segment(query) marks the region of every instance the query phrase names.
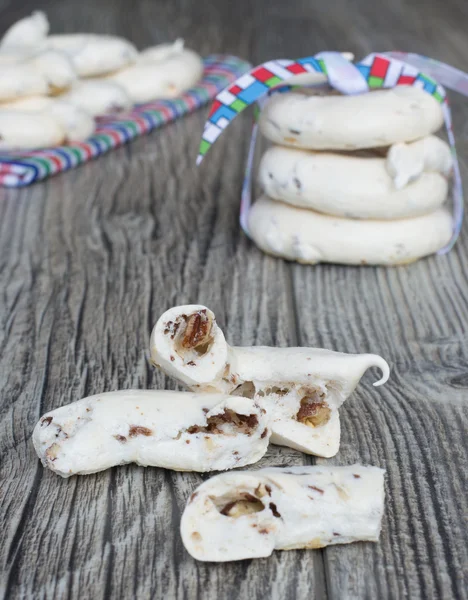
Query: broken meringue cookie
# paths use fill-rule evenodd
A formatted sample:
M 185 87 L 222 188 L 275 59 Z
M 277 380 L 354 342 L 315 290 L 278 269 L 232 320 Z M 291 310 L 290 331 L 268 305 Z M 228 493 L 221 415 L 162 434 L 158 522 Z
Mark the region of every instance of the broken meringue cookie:
M 152 362 L 157 366 L 195 391 L 224 393 L 251 398 L 263 407 L 271 420 L 271 443 L 283 445 L 308 453 L 324 457 L 334 456 L 338 452 L 340 439 L 339 407 L 353 391 L 368 368 L 375 366 L 382 370 L 383 377 L 373 385 L 378 386 L 388 381 L 389 366 L 381 356 L 370 354 L 345 354 L 322 349 L 307 348 L 233 347 L 228 345 L 212 311 L 200 304 L 174 307 L 162 315 L 153 329 L 150 344 Z
M 221 562 L 271 556 L 273 550 L 310 549 L 359 541 L 378 541 L 384 507 L 384 469 L 354 465 L 346 467 L 326 467 L 320 466 L 264 469 L 221 474 L 206 481 L 191 495 L 181 520 L 181 535 L 185 548 L 196 560 Z
M 218 394 L 198 394 L 187 392 L 130 390 L 105 393 L 89 397 L 46 413 L 35 427 L 33 434 L 34 447 L 44 466 L 64 477 L 79 474 L 90 474 L 121 464 L 134 463 L 144 466 L 154 466 L 183 471 L 200 471 L 224 470 L 247 465 L 258 461 L 266 451 L 270 435 L 267 416 L 264 409 L 249 399 Z
M 214 313 L 203 305 L 185 305 L 175 307 L 168 310 L 160 317 L 152 332 L 150 342 L 151 359 L 154 365 L 160 368 L 169 375 L 180 381 L 189 387 L 206 391 L 221 391 L 229 394 L 236 385 L 228 380 L 226 386 L 222 385 L 224 372 L 228 361 L 228 347 L 221 329 L 217 326 Z

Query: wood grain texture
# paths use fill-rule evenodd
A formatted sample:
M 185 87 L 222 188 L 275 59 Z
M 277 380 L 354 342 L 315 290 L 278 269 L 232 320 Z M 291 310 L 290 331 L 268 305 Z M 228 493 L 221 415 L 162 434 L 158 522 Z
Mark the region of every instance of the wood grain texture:
M 202 111 L 83 167 L 24 190 L 0 190 L 0 381 L 0 598 L 130 598 L 214 598 L 446 599 L 468 597 L 467 498 L 468 302 L 468 234 L 466 222 L 461 240 L 449 256 L 430 258 L 408 267 L 391 269 L 292 265 L 261 254 L 242 234 L 238 226 L 238 205 L 249 130 L 248 116 L 237 121 L 198 171 L 193 164 L 206 112 Z M 177 528 L 187 496 L 206 476 L 127 466 L 91 476 L 63 480 L 39 466 L 30 439 L 33 427 L 43 412 L 99 391 L 133 387 L 174 388 L 175 384 L 149 367 L 148 335 L 158 316 L 171 305 L 196 301 L 212 307 L 232 344 L 316 345 L 349 352 L 377 351 L 389 360 L 393 369 L 391 380 L 384 388 L 372 388 L 372 372 L 342 409 L 342 448 L 332 464 L 370 463 L 387 468 L 387 504 L 380 544 L 357 544 L 314 551 L 279 552 L 267 559 L 222 565 L 195 563 L 184 550 Z M 372 50 L 410 49 L 466 69 L 468 6 L 463 0 L 396 0 L 391 3 L 337 0 L 325 2 L 267 0 L 206 3 L 189 0 L 47 0 L 43 2 L 54 31 L 90 31 L 116 33 L 129 37 L 141 47 L 181 36 L 199 53 L 231 52 L 257 63 L 272 57 L 299 57 L 325 49 L 351 50 L 359 57 Z M 453 95 L 454 114 L 463 172 L 468 158 L 468 103 Z M 313 459 L 294 451 L 273 446 L 256 468 L 269 465 L 310 464 Z M 2 29 L 37 7 L 33 1 L 1 2 Z

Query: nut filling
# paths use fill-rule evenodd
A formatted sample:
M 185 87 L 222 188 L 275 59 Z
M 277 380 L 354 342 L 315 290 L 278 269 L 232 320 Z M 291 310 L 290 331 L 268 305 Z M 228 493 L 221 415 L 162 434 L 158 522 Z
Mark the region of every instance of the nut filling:
M 217 508 L 222 515 L 233 518 L 237 518 L 259 512 L 263 511 L 265 507 L 262 502 L 253 496 L 247 493 L 243 493 L 241 498 L 229 502 L 222 506 Z
M 195 425 L 188 428 L 187 431 L 190 434 L 202 433 L 221 434 L 233 434 L 242 433 L 249 436 L 255 431 L 258 426 L 258 419 L 256 415 L 247 415 L 239 414 L 229 409 L 227 409 L 222 413 L 208 417 L 206 426 Z
M 296 420 L 307 426 L 314 428 L 323 426 L 328 423 L 331 417 L 331 410 L 326 402 L 320 399 L 320 395 L 317 393 L 302 397 L 301 402 L 300 401 L 301 406 L 296 416 Z
M 178 320 L 173 323 L 168 324 L 166 331 L 171 334 L 172 339 L 176 336 L 175 343 L 175 348 L 178 354 L 182 356 L 189 353 L 194 352 L 196 356 L 202 357 L 209 351 L 214 340 L 212 333 L 213 325 L 213 319 L 208 315 L 206 310 L 201 310 L 189 315 L 182 315 Z

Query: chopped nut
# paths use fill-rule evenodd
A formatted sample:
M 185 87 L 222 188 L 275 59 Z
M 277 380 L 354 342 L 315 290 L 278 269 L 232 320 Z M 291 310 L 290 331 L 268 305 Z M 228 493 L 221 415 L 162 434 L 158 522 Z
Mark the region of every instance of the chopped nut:
M 50 417 L 46 417 L 41 420 L 41 426 L 49 426 L 53 419 L 53 417 L 49 416 Z
M 195 350 L 201 356 L 207 352 L 213 340 L 211 333 L 213 324 L 212 320 L 207 314 L 207 310 L 201 310 L 192 314 L 184 320 L 184 326 L 179 334 L 176 346 L 178 351 L 191 350 Z
M 60 451 L 60 447 L 58 443 L 54 443 L 46 450 L 45 454 L 47 458 L 48 459 L 52 462 L 56 460 L 58 452 Z
M 245 397 L 251 399 L 253 399 L 255 395 L 255 387 L 252 381 L 246 381 L 238 386 L 232 391 L 232 395 L 237 396 Z M 230 382 L 235 384 L 235 381 Z
M 253 495 L 249 493 L 244 493 L 243 496 L 246 500 L 253 503 L 257 502 L 257 498 Z
M 230 502 L 224 506 L 224 508 L 220 511 L 222 515 L 227 516 L 233 518 L 238 518 L 242 516 L 252 514 L 264 510 L 264 504 L 252 496 L 249 497 L 253 499 L 238 500 Z
M 300 408 L 296 416 L 296 420 L 310 427 L 319 427 L 325 425 L 331 419 L 331 410 L 326 402 L 319 399 L 321 397 L 316 393 L 302 397 Z
M 226 516 L 229 516 L 229 513 L 234 506 L 236 505 L 236 501 L 232 501 L 225 505 L 223 509 L 219 512 L 222 512 L 220 513 Z
M 127 438 L 125 436 L 119 435 L 114 435 L 114 438 L 120 442 L 123 443 L 127 442 Z
M 261 498 L 267 495 L 271 496 L 272 489 L 271 486 L 261 483 L 260 483 L 255 490 L 255 495 L 259 498 Z
M 190 434 L 202 433 L 221 434 L 226 433 L 222 427 L 226 424 L 231 424 L 241 433 L 247 435 L 251 435 L 253 431 L 258 425 L 258 419 L 256 415 L 244 415 L 236 413 L 228 408 L 222 413 L 212 416 L 207 419 L 207 426 L 197 425 L 193 425 L 186 430 Z
M 264 390 L 263 389 L 261 394 L 259 391 L 259 395 L 262 396 L 266 395 L 267 396 L 271 394 L 275 394 L 279 396 L 283 396 L 288 394 L 290 392 L 290 388 L 286 387 L 280 388 L 282 387 L 274 386 L 273 387 L 269 387 Z
M 129 429 L 129 437 L 136 437 L 140 435 L 147 436 L 147 437 L 152 435 L 152 430 L 144 426 L 132 425 Z
M 276 504 L 275 504 L 271 502 L 269 503 L 269 507 L 275 517 L 280 518 L 281 516 L 277 509 Z

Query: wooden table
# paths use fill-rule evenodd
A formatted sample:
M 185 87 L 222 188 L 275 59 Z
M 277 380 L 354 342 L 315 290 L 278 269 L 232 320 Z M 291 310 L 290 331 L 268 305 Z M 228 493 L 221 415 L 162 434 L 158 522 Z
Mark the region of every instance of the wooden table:
M 206 109 L 77 170 L 23 190 L 0 190 L 1 385 L 0 424 L 1 598 L 127 599 L 132 598 L 230 598 L 430 599 L 467 597 L 467 462 L 468 349 L 466 343 L 468 312 L 468 230 L 448 256 L 430 258 L 403 268 L 304 267 L 265 256 L 239 231 L 238 206 L 251 117 L 238 119 L 198 171 L 194 163 Z M 385 467 L 387 498 L 380 543 L 361 543 L 312 551 L 279 552 L 267 559 L 229 564 L 197 564 L 184 550 L 177 527 L 188 495 L 206 476 L 129 465 L 95 475 L 64 480 L 41 467 L 30 440 L 33 427 L 43 412 L 94 393 L 121 388 L 174 388 L 174 383 L 149 366 L 148 335 L 159 315 L 171 305 L 200 302 L 212 307 L 232 344 L 316 345 L 348 352 L 377 351 L 392 363 L 391 381 L 383 388 L 373 389 L 371 372 L 343 408 L 341 453 L 327 462 L 273 445 L 259 465 L 350 464 L 357 462 Z M 468 5 L 464 0 L 396 2 L 283 0 L 197 2 L 189 0 L 47 0 L 40 6 L 48 12 L 54 32 L 93 31 L 123 34 L 142 46 L 184 37 L 188 46 L 206 54 L 214 51 L 237 54 L 257 63 L 273 57 L 300 57 L 325 49 L 350 50 L 360 57 L 373 50 L 409 49 L 468 69 Z M 466 184 L 468 100 L 452 95 L 461 162 Z M 37 7 L 35 2 L 1 2 L 2 29 Z

